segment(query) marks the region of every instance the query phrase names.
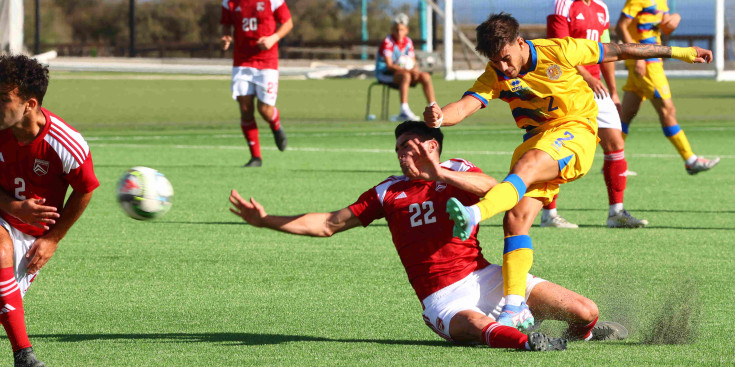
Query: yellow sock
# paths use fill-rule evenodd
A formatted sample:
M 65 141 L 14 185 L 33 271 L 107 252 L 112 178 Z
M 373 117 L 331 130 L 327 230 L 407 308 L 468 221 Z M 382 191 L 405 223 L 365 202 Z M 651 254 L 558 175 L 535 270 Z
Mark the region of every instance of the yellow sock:
M 506 237 L 503 258 L 503 264 L 502 269 L 503 275 L 504 295 L 512 294 L 521 296 L 525 298 L 526 283 L 527 275 L 533 263 L 533 252 L 531 238 L 527 235 L 514 236 Z
M 670 136 L 667 135 L 667 137 L 677 150 L 682 158 L 685 161 L 694 154 L 692 150 L 689 142 L 683 130 L 679 130 L 678 132 Z
M 510 174 L 499 184 L 493 187 L 485 196 L 481 201 L 476 204 L 480 211 L 481 215 L 481 221 L 485 220 L 499 213 L 512 209 L 519 201 L 526 191 L 526 187 L 520 177 L 514 174 Z

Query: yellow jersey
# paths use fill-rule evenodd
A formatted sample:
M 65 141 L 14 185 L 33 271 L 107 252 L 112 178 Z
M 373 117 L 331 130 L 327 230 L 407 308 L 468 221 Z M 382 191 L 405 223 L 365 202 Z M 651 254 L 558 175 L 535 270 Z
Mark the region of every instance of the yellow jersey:
M 667 0 L 627 0 L 622 11 L 622 15 L 628 17 L 634 21 L 629 25 L 628 30 L 635 42 L 643 44 L 661 44 L 661 33 L 659 26 L 662 21 L 664 15 L 669 12 Z M 661 62 L 660 58 L 645 59 L 648 62 Z M 626 64 L 634 64 L 635 60 L 626 60 Z
M 576 65 L 589 65 L 602 62 L 604 54 L 602 43 L 588 40 L 568 37 L 563 39 L 541 39 L 526 41 L 530 48 L 531 67 L 527 72 L 512 79 L 507 78 L 502 72 L 497 70 L 489 63 L 484 72 L 464 95 L 469 95 L 479 100 L 484 108 L 489 100 L 498 98 L 510 104 L 512 114 L 518 127 L 530 131 L 539 126 L 549 128 L 571 121 L 575 121 L 587 124 L 596 135 L 597 129 L 596 118 L 598 111 L 593 92 L 576 70 Z

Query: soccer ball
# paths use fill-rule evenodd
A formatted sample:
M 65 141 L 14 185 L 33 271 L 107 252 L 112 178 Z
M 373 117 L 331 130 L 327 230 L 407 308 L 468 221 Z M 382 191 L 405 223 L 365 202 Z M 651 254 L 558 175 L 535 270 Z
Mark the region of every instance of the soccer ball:
M 410 70 L 414 68 L 415 64 L 414 59 L 411 57 L 407 55 L 402 55 L 401 57 L 400 55 L 398 62 L 398 66 L 403 69 Z
M 156 170 L 151 168 L 138 166 L 127 170 L 122 176 L 117 187 L 117 199 L 120 206 L 125 213 L 133 219 L 142 220 L 146 220 L 156 218 L 165 214 L 171 207 L 174 193 L 172 186 L 168 180 L 163 174 Z

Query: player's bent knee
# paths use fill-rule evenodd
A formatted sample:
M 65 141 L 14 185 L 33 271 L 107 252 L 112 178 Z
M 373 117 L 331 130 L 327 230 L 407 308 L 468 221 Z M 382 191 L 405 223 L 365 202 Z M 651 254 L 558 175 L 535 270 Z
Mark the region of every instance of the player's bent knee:
M 591 322 L 596 319 L 599 315 L 599 311 L 597 306 L 594 301 L 580 295 L 576 295 L 578 296 L 574 298 L 573 303 L 570 307 L 570 311 L 579 318 L 580 321 L 587 322 Z
M 5 232 L 5 236 L 0 237 L 0 264 L 6 264 L 9 260 L 12 265 L 13 259 L 13 254 L 14 250 L 12 241 L 5 231 L 4 229 L 0 228 L 0 231 Z

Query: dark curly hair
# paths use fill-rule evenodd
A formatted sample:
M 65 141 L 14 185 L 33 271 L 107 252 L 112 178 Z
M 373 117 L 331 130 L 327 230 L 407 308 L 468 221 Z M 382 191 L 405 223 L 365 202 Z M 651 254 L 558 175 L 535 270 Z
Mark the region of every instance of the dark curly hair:
M 423 138 L 431 139 L 435 139 L 438 143 L 439 147 L 439 152 L 441 155 L 443 140 L 443 134 L 439 128 L 432 128 L 427 126 L 424 122 L 418 121 L 405 121 L 398 125 L 395 130 L 395 135 L 396 139 L 405 133 L 409 132 L 417 135 Z
M 509 14 L 502 12 L 498 14 L 491 14 L 488 19 L 479 25 L 476 29 L 477 43 L 476 50 L 485 56 L 491 59 L 497 56 L 507 44 L 511 44 L 517 40 L 520 35 L 519 25 L 518 21 Z
M 0 84 L 4 88 L 12 89 L 17 87 L 19 96 L 27 100 L 31 98 L 36 98 L 41 106 L 47 90 L 49 79 L 49 72 L 47 67 L 42 65 L 36 60 L 23 55 L 0 55 Z

